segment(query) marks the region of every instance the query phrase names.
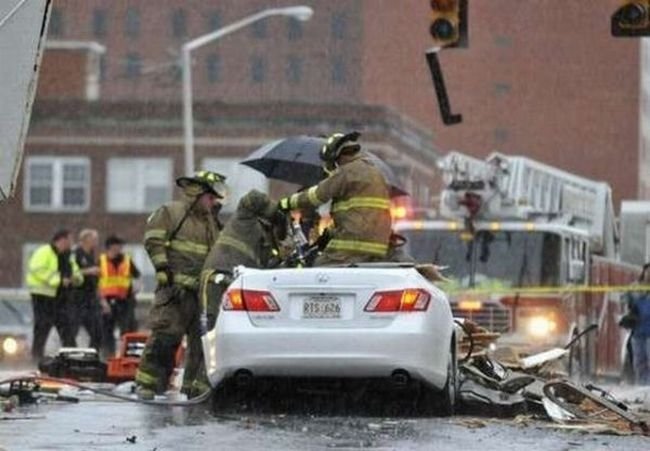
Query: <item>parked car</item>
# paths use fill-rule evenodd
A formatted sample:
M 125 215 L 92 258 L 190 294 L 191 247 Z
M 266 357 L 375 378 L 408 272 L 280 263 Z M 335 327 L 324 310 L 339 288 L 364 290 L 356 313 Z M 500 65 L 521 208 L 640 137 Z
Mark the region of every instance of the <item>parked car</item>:
M 15 360 L 20 360 L 28 358 L 30 351 L 30 347 L 32 331 L 31 320 L 31 304 L 22 300 L 7 298 L 0 295 L 0 361 Z
M 216 327 L 204 336 L 204 348 L 208 375 L 212 385 L 217 388 L 235 380 L 235 387 L 243 387 L 260 379 L 273 378 L 310 378 L 382 380 L 395 387 L 415 387 L 418 402 L 425 412 L 448 414 L 453 412 L 457 386 L 456 339 L 453 317 L 446 295 L 418 273 L 415 267 L 389 263 L 356 265 L 352 267 L 328 267 L 261 270 L 238 267 L 237 276 L 225 294 Z

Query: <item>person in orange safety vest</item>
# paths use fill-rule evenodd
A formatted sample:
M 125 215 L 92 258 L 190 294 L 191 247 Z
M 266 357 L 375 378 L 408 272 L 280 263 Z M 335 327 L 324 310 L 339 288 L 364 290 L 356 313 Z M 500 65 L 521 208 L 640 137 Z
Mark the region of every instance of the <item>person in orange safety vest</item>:
M 105 356 L 114 355 L 116 348 L 115 328 L 119 328 L 121 334 L 135 331 L 137 327 L 135 319 L 134 279 L 140 278 L 140 272 L 130 257 L 123 253 L 124 240 L 111 234 L 105 242 L 106 251 L 99 256 L 99 291 L 103 322 L 103 341 L 102 351 Z

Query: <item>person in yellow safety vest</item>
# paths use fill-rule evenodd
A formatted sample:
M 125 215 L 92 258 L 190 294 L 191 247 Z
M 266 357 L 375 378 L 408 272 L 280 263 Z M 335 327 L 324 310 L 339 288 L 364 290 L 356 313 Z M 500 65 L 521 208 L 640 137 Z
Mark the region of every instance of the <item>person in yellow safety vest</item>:
M 73 286 L 80 286 L 83 282 L 83 277 L 71 253 L 72 237 L 70 231 L 63 229 L 56 232 L 53 236 L 51 242 L 40 247 L 33 253 L 29 260 L 26 278 L 26 284 L 31 295 L 34 321 L 33 326 L 32 358 L 38 362 L 43 356 L 44 348 L 52 326 L 57 330 L 62 346 L 69 347 L 76 346 L 74 334 L 74 323 L 70 309 L 71 297 L 70 291 Z
M 325 170 L 330 175 L 319 184 L 280 200 L 279 208 L 284 211 L 300 209 L 313 209 L 331 201 L 330 213 L 333 221 L 333 227 L 330 231 L 331 238 L 323 252 L 315 261 L 315 265 L 332 265 L 371 261 L 384 261 L 387 257 L 391 232 L 390 199 L 389 188 L 383 175 L 372 163 L 365 158 L 357 141 L 360 135 L 357 131 L 346 134 L 336 133 L 328 138 L 320 153 Z
M 135 331 L 137 327 L 135 319 L 135 312 L 134 279 L 138 279 L 142 275 L 129 256 L 123 253 L 124 240 L 112 234 L 106 239 L 105 244 L 106 251 L 100 255 L 99 260 L 100 273 L 99 278 L 99 290 L 103 327 L 102 351 L 105 356 L 112 356 L 116 350 L 115 328 L 119 328 L 121 334 Z
M 199 279 L 205 258 L 218 237 L 221 226 L 217 216 L 221 203 L 226 195 L 225 176 L 213 172 L 201 171 L 190 177 L 181 177 L 175 182 L 183 190 L 184 200 L 166 203 L 148 218 L 144 240 L 145 248 L 156 270 L 157 288 L 149 319 L 152 333 L 146 345 L 136 376 L 137 394 L 141 399 L 151 399 L 155 394 L 164 392 L 175 365 L 174 357 L 184 335 L 187 335 L 187 351 L 182 391 L 189 396 L 210 388 L 206 377 L 200 372 L 203 358 L 200 329 L 200 315 L 201 311 L 198 295 Z

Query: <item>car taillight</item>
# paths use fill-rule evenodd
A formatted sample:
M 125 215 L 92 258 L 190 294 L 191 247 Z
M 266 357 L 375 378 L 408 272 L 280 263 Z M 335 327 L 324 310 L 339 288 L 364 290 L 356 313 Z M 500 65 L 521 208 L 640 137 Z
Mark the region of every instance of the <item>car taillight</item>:
M 364 309 L 366 312 L 391 312 L 426 311 L 430 301 L 430 294 L 426 291 L 422 289 L 406 289 L 404 290 L 386 291 L 376 292 L 372 297 Z
M 223 308 L 224 310 L 239 311 L 251 311 L 255 312 L 276 311 L 280 310 L 279 306 L 273 297 L 270 292 L 253 290 L 232 289 L 228 291 L 225 297 Z

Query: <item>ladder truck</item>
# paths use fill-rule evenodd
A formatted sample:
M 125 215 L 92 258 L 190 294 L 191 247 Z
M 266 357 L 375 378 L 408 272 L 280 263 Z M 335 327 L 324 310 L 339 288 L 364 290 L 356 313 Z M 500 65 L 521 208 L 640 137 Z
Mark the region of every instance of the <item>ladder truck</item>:
M 621 262 L 618 253 L 619 240 L 611 190 L 608 184 L 581 177 L 526 157 L 492 153 L 484 161 L 458 152 L 451 152 L 439 161 L 443 181 L 438 218 L 427 220 L 407 220 L 396 223 L 396 229 L 408 239 L 408 250 L 418 260 L 448 267 L 450 297 L 455 315 L 471 319 L 490 330 L 502 333 L 500 344 L 514 347 L 525 354 L 567 344 L 582 331 L 590 328 L 592 332 L 584 335 L 572 349 L 568 362 L 571 372 L 589 376 L 620 376 L 626 359 L 627 332 L 617 325 L 624 308 L 621 293 L 601 289 L 605 286 L 629 285 L 635 281 L 641 268 Z

